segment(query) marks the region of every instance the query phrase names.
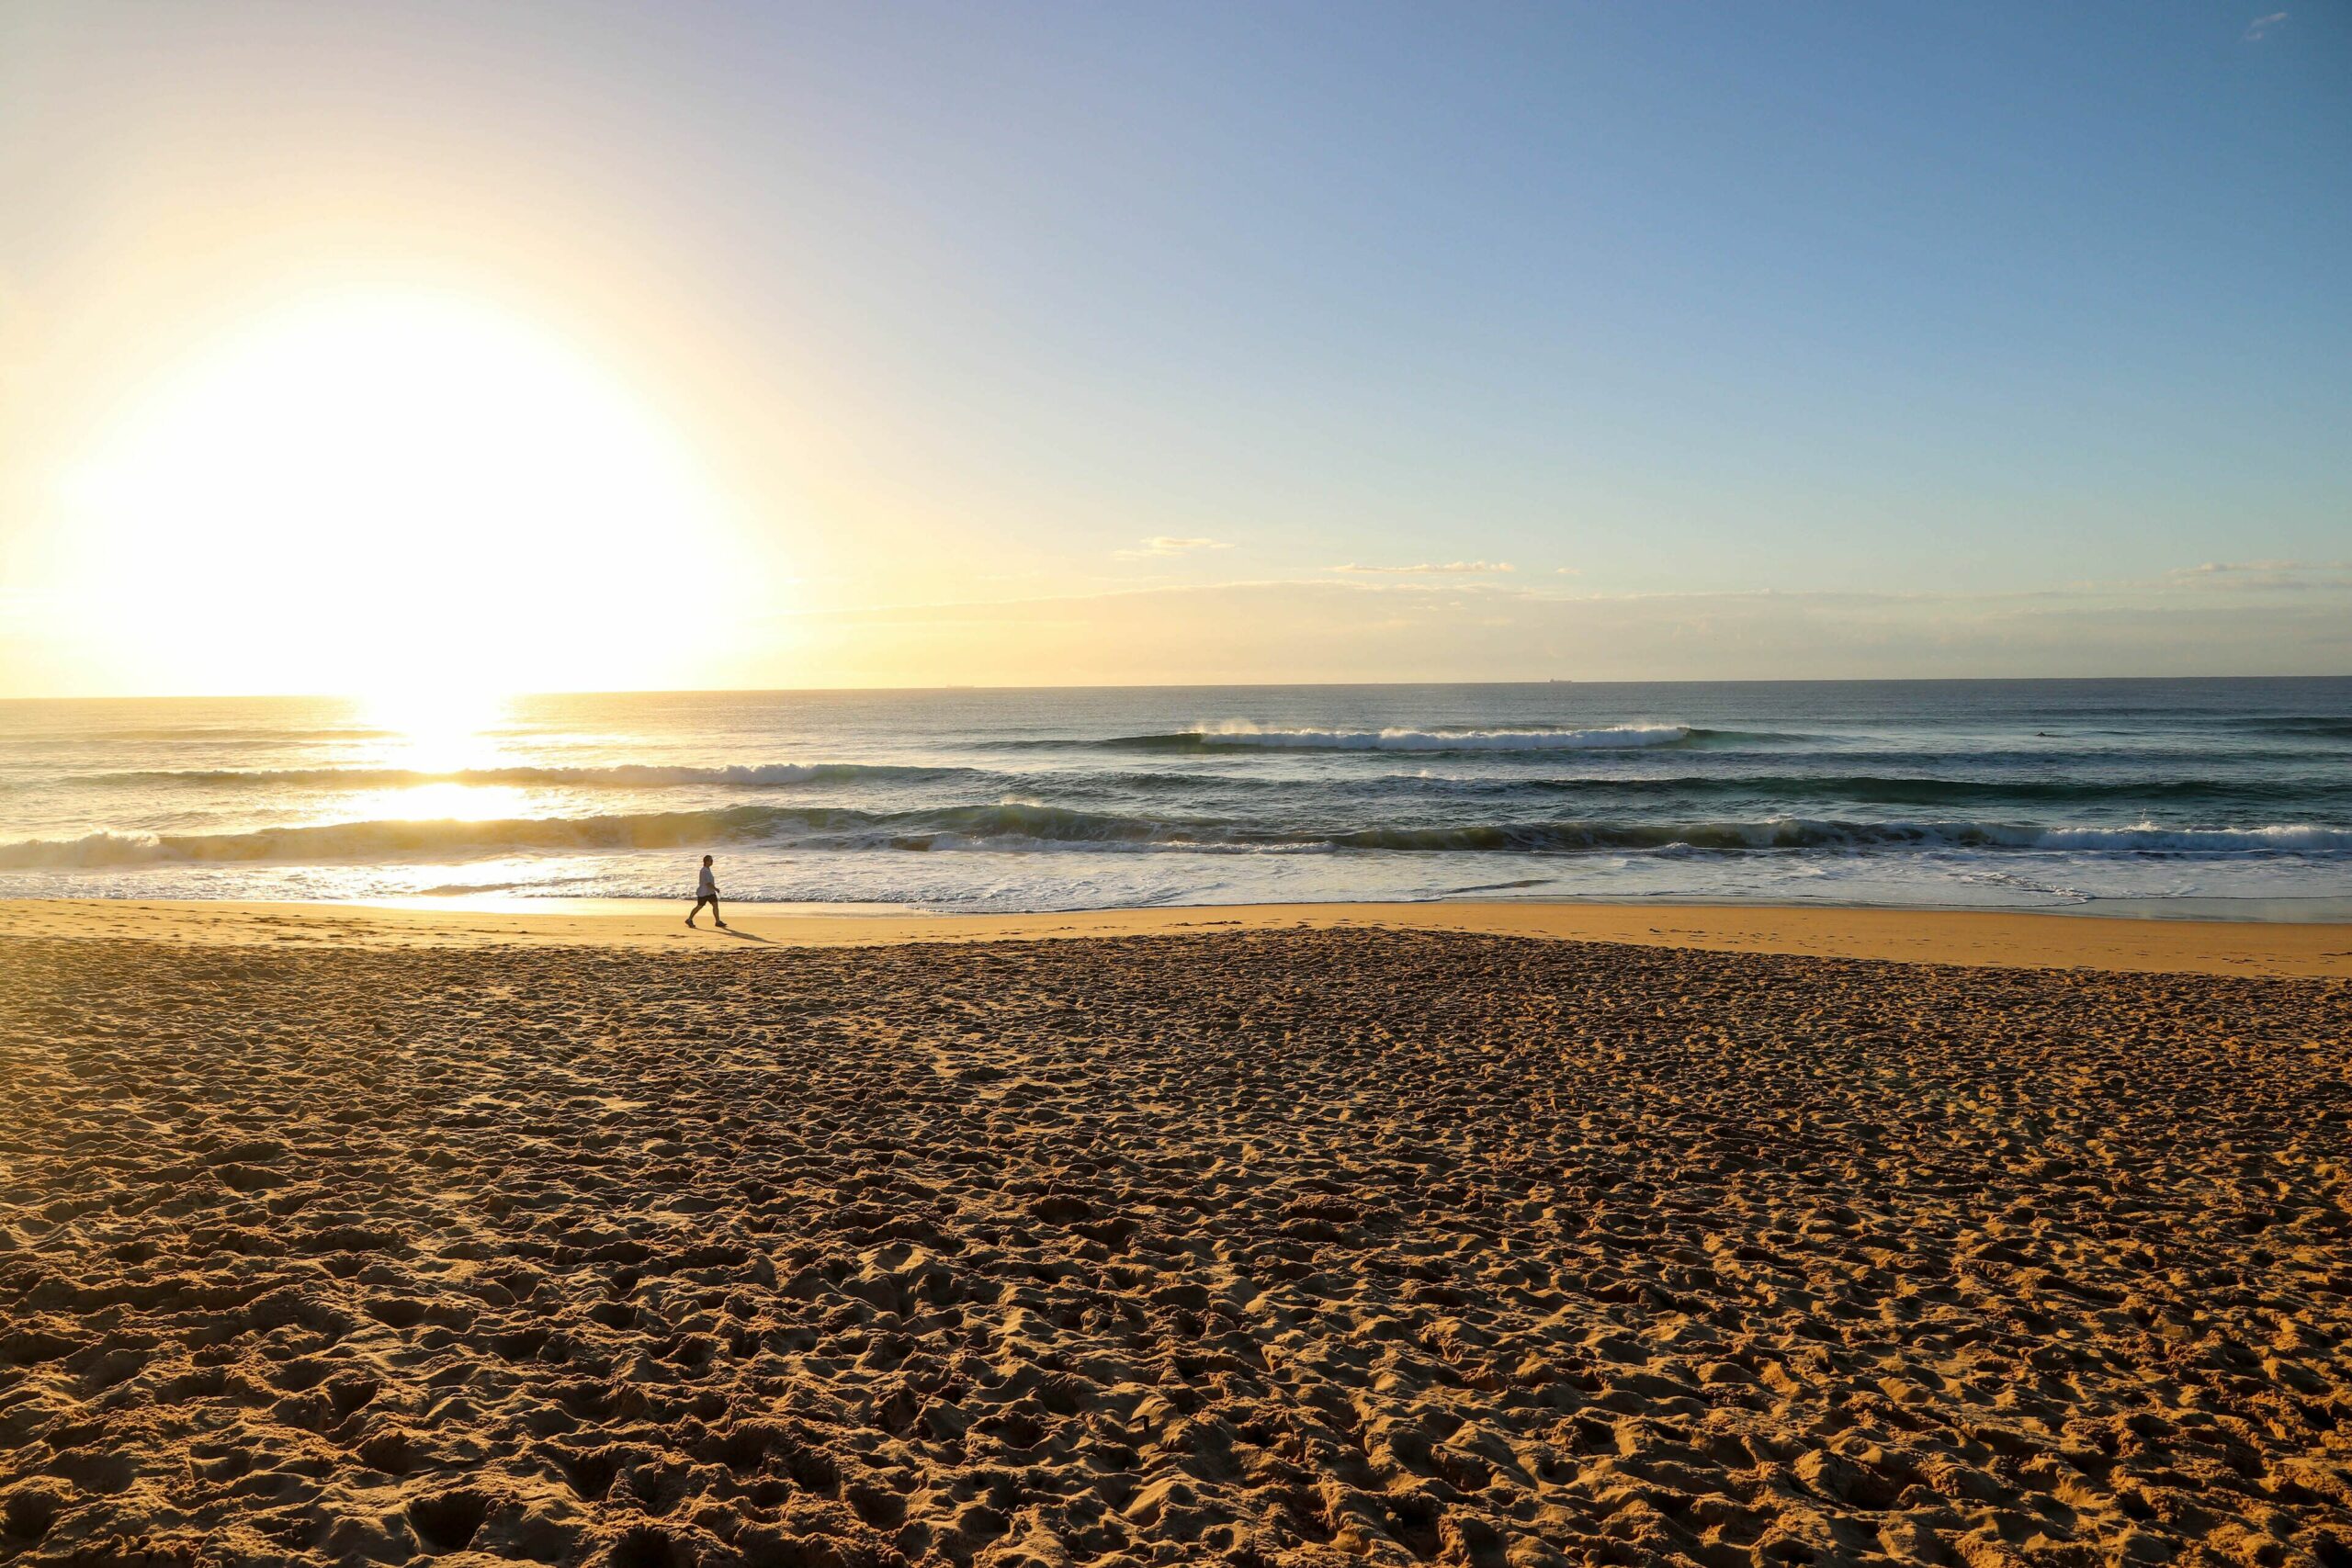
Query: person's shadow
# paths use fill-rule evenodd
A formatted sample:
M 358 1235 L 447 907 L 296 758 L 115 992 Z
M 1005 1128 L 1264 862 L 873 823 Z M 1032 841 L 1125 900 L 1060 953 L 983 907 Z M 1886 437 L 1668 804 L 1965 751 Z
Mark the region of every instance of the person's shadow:
M 764 936 L 748 932 L 733 927 L 720 928 L 724 934 L 739 941 L 766 945 L 774 945 L 773 940 Z

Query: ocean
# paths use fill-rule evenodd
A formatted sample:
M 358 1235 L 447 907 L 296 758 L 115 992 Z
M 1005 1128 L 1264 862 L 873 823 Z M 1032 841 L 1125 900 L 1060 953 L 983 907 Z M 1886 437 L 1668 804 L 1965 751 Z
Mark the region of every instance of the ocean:
M 1219 902 L 1462 897 L 1777 901 L 2331 917 L 2352 911 L 2352 679 L 1513 684 L 560 695 L 388 707 L 324 698 L 0 702 L 0 897 L 368 899 L 686 898 L 704 852 L 732 900 L 978 912 Z

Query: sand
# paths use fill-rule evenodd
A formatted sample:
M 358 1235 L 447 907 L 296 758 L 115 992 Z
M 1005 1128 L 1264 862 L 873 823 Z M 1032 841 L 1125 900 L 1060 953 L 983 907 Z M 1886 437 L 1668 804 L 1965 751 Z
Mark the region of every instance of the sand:
M 0 934 L 232 945 L 367 947 L 581 945 L 703 955 L 741 945 L 822 946 L 1075 938 L 1234 931 L 1401 929 L 1505 934 L 1712 951 L 1758 952 L 1991 966 L 2352 978 L 2352 924 L 2090 918 L 2079 914 L 1774 906 L 1514 902 L 1345 903 L 1108 909 L 1029 915 L 950 916 L 775 910 L 772 906 L 729 905 L 730 937 L 709 928 L 686 931 L 683 902 L 535 899 L 346 905 L 153 901 L 0 900 Z
M 209 938 L 101 925 L 28 935 L 17 906 L 0 937 L 0 1557 L 36 1562 L 725 1564 L 1547 1563 L 2352 1564 L 2352 989 L 2340 979 L 2023 966 L 1951 965 L 1407 929 L 1247 929 L 813 947 L 708 939 L 687 963 L 653 931 L 487 935 L 476 916 L 247 910 Z

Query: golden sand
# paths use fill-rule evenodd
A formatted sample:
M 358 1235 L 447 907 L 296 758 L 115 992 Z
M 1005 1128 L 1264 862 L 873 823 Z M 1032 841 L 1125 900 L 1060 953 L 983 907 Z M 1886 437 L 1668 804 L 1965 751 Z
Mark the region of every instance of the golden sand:
M 1716 951 L 1741 951 L 1960 964 L 2352 978 L 2352 925 L 2091 918 L 2064 914 L 1800 907 L 1530 902 L 1276 905 L 1108 909 L 1030 915 L 775 914 L 759 905 L 729 905 L 731 938 L 704 923 L 697 933 L 684 930 L 683 902 L 535 899 L 507 903 L 345 905 L 244 903 L 0 900 L 0 934 L 153 940 L 209 945 L 326 945 L 339 947 L 581 945 L 707 955 L 740 945 L 820 946 L 1077 938 L 1211 931 L 1383 928 L 1474 932 Z
M 2116 972 L 2115 942 L 2152 968 L 2190 969 L 2172 925 L 2063 920 L 2083 948 L 1943 916 L 1979 959 L 2102 967 L 1957 967 L 1714 948 L 1780 943 L 1904 953 L 1936 924 L 1647 909 L 1644 945 L 1410 929 L 1287 929 L 1289 916 L 1169 910 L 1156 934 L 1094 935 L 1125 918 L 1046 917 L 1059 941 L 919 942 L 864 921 L 819 947 L 403 912 L 12 909 L 0 937 L 0 1557 L 39 1562 L 728 1564 L 1560 1563 L 2352 1563 L 2352 986 L 2256 970 L 2334 960 L 2268 928 L 2222 928 L 2230 975 Z

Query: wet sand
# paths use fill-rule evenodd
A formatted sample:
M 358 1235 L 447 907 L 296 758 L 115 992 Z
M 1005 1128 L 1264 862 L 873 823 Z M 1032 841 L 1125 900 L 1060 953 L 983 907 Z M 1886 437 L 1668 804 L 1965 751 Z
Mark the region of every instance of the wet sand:
M 920 942 L 875 926 L 807 947 L 603 928 L 503 933 L 479 916 L 248 908 L 202 934 L 179 906 L 134 924 L 11 907 L 0 934 L 0 1557 L 33 1562 L 726 1564 L 1555 1563 L 2352 1563 L 2352 986 L 2244 970 L 2327 958 L 2288 942 L 2134 974 L 1986 926 L 1971 940 L 2005 956 L 1969 967 L 1708 947 L 1928 940 L 1928 925 L 1753 924 L 1652 908 L 1645 944 L 1327 922 Z M 2089 942 L 2118 927 L 2160 968 L 2178 926 L 2072 919 Z
M 148 901 L 0 900 L 0 934 L 151 940 L 199 944 L 359 947 L 582 945 L 702 955 L 742 945 L 821 946 L 1074 938 L 1239 931 L 1401 929 L 1517 935 L 1712 951 L 1739 951 L 1977 965 L 2352 978 L 2352 923 L 2087 918 L 2084 914 L 1738 905 L 1618 904 L 1528 901 L 1168 907 L 1020 915 L 937 916 L 729 905 L 732 935 L 684 928 L 684 902 L 532 899 L 351 905 Z

